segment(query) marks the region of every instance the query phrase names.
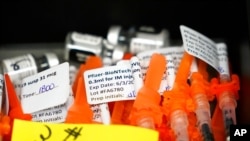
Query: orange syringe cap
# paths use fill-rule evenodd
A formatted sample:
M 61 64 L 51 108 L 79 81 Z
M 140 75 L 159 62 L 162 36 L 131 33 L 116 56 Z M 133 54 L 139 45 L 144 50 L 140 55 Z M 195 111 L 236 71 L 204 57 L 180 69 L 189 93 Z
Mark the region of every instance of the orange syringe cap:
M 102 67 L 102 62 L 100 57 L 96 56 L 91 56 L 87 58 L 86 63 L 81 65 L 78 77 L 77 76 L 76 80 L 79 80 L 74 84 L 78 86 L 76 88 L 75 99 L 73 104 L 70 108 L 68 112 L 68 114 L 66 118 L 66 123 L 92 123 L 93 117 L 93 113 L 91 109 L 89 104 L 87 102 L 86 91 L 84 79 L 83 75 L 84 71 L 91 69 Z
M 11 119 L 12 120 L 16 119 L 14 118 L 26 120 L 30 120 L 32 119 L 32 115 L 30 114 L 24 114 L 20 103 L 18 99 L 16 94 L 15 89 L 8 74 L 6 74 L 4 75 L 6 87 L 8 96 L 9 102 L 10 107 L 9 116 Z
M 144 85 L 139 91 L 135 100 L 134 103 L 133 107 L 130 114 L 130 118 L 131 124 L 137 124 L 139 120 L 143 119 L 144 118 L 149 118 L 153 119 L 154 124 L 158 125 L 161 124 L 162 118 L 162 114 L 160 106 L 161 97 L 158 91 L 163 75 L 165 71 L 166 62 L 165 57 L 159 54 L 156 53 L 152 55 L 150 62 L 149 67 L 146 73 Z

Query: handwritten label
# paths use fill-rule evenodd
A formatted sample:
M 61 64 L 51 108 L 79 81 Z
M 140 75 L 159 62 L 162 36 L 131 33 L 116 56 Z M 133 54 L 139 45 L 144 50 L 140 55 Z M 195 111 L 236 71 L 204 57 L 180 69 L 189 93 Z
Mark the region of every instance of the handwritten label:
M 100 104 L 92 104 L 94 105 L 90 105 L 90 107 L 93 113 L 93 121 L 101 123 L 102 122 L 101 111 Z
M 219 66 L 218 62 L 219 60 L 218 56 L 216 43 L 212 41 L 212 40 L 198 32 L 192 29 L 182 25 L 180 27 L 183 43 L 185 51 L 186 51 L 190 54 L 204 61 L 210 65 L 219 72 Z
M 136 98 L 131 94 L 135 93 L 134 86 L 133 78 L 131 68 L 127 66 L 106 66 L 108 67 L 94 69 L 85 71 L 83 75 L 84 75 L 87 95 L 87 100 L 89 104 L 97 104 L 114 101 L 123 100 L 130 100 Z
M 64 122 L 66 118 L 67 114 L 67 112 L 70 107 L 73 103 L 74 101 L 74 97 L 72 92 L 71 91 L 67 100 L 66 103 L 56 106 L 40 111 L 32 113 L 32 121 L 39 122 L 45 122 L 60 123 Z M 70 86 L 69 86 L 70 88 L 72 87 Z
M 12 141 L 41 141 L 39 140 L 46 141 L 53 141 L 57 140 L 64 141 L 73 141 L 71 140 L 78 141 L 142 141 L 140 140 L 149 141 L 158 141 L 159 135 L 157 131 L 133 126 L 123 125 L 112 125 L 90 124 L 64 124 L 42 123 L 26 121 L 15 119 L 14 122 L 12 136 Z
M 64 63 L 56 66 L 41 72 L 35 75 L 24 78 L 22 81 L 23 86 L 21 90 L 21 103 L 24 113 L 31 113 L 46 109 L 52 107 L 65 103 L 69 95 L 69 64 L 70 63 L 66 62 Z

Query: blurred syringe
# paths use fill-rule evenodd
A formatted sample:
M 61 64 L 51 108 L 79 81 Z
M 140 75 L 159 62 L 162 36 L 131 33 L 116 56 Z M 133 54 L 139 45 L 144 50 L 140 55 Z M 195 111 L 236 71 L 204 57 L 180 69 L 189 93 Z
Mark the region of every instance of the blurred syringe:
M 236 120 L 235 109 L 237 105 L 238 93 L 239 88 L 240 90 L 239 83 L 239 79 L 237 75 L 232 75 L 230 78 L 229 64 L 227 54 L 227 48 L 226 44 L 222 43 L 218 43 L 220 44 L 217 44 L 217 48 L 219 60 L 219 68 L 220 72 L 219 80 L 215 78 L 211 80 L 212 88 L 212 92 L 215 93 L 218 101 L 219 106 L 222 111 L 226 135 L 226 140 L 229 141 L 230 139 L 230 125 L 234 125 L 236 124 Z
M 195 114 L 196 112 L 198 126 L 201 133 L 204 141 L 214 141 L 214 137 L 211 128 L 211 118 L 210 107 L 208 97 L 209 94 L 208 91 L 209 86 L 207 81 L 204 79 L 202 75 L 198 70 L 196 59 L 194 58 L 192 63 L 191 70 L 191 74 L 190 78 L 191 82 L 191 94 L 193 99 L 195 103 Z

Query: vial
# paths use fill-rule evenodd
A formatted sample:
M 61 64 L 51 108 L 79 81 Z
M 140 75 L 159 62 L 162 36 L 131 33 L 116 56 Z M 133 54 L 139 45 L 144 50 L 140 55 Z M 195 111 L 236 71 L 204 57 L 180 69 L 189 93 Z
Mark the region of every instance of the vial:
M 112 44 L 117 45 L 117 44 L 128 45 L 130 42 L 131 38 L 135 37 L 136 35 L 136 29 L 133 27 L 128 28 L 130 29 L 122 28 L 121 26 L 117 25 L 114 25 L 109 28 L 107 36 L 107 40 Z
M 30 54 L 27 54 L 11 58 L 9 58 L 2 60 L 2 65 L 4 73 L 8 73 L 13 83 L 19 81 L 28 76 L 30 76 L 47 69 L 51 67 L 59 64 L 59 60 L 56 54 L 52 53 L 46 53 L 43 55 L 39 57 L 33 56 L 35 55 L 28 53 Z
M 127 45 L 129 52 L 134 53 L 132 54 L 137 54 L 138 52 L 147 50 L 154 49 L 166 46 L 170 45 L 169 44 L 169 32 L 165 29 L 160 30 L 162 31 L 158 31 L 154 28 L 149 26 L 142 26 L 137 29 L 136 27 L 132 27 L 126 30 L 126 29 L 121 27 L 121 26 L 114 25 L 109 28 L 107 36 L 107 40 L 111 43 L 116 45 L 118 44 Z
M 122 45 L 116 45 L 112 44 L 106 40 L 103 40 L 103 44 L 102 55 L 101 55 L 103 59 L 103 62 L 104 66 L 108 66 L 116 64 L 118 61 L 123 59 L 125 54 L 127 51 L 127 50 L 126 46 Z
M 65 50 L 64 60 L 69 61 L 72 63 L 85 63 L 87 57 L 91 55 L 95 55 L 100 56 L 102 51 L 102 45 L 103 47 L 102 41 L 103 43 L 103 39 L 102 37 L 88 34 L 85 34 L 73 31 L 74 32 L 69 32 L 66 37 Z
M 65 56 L 65 60 L 69 61 L 76 66 L 82 63 L 85 63 L 87 57 L 92 55 L 95 56 L 99 56 L 102 58 L 104 66 L 109 66 L 114 64 L 118 61 L 122 59 L 126 51 L 127 47 L 122 45 L 116 45 L 112 44 L 108 41 L 107 40 L 102 38 L 102 37 L 89 34 L 85 34 L 77 32 L 71 32 L 67 35 L 66 39 Z

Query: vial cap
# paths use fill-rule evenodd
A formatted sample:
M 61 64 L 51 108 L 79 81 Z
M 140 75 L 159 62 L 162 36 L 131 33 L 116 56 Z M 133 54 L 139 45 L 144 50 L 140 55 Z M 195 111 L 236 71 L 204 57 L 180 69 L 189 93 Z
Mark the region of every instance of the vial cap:
M 45 55 L 48 61 L 49 67 L 51 67 L 55 66 L 59 64 L 59 60 L 56 54 L 52 53 L 47 53 L 43 54 Z
M 108 41 L 113 44 L 117 44 L 118 42 L 118 38 L 122 27 L 120 26 L 111 26 L 109 29 L 107 37 Z
M 112 58 L 113 62 L 116 62 L 123 59 L 126 49 L 126 48 L 127 47 L 118 45 L 114 48 Z

